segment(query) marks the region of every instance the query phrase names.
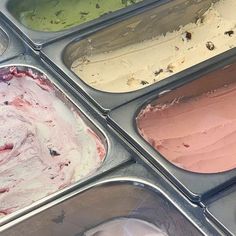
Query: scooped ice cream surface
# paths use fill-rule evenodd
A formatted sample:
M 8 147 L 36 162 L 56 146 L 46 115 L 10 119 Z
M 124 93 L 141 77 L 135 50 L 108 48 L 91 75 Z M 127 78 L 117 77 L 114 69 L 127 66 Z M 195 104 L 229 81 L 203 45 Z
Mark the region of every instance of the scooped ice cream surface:
M 109 50 L 104 53 L 94 53 L 87 48 L 88 52 L 84 57 L 80 57 L 71 64 L 71 69 L 86 83 L 90 86 L 98 90 L 107 92 L 118 93 L 129 92 L 141 89 L 171 76 L 177 73 L 226 51 L 236 47 L 236 13 L 235 15 L 236 4 L 236 0 L 221 0 L 211 6 L 209 10 L 199 19 L 194 23 L 190 23 L 180 27 L 174 31 L 163 34 L 148 40 L 118 48 L 118 43 L 115 50 Z M 140 21 L 132 29 L 134 32 L 140 30 L 143 25 Z M 145 26 L 148 30 L 152 26 Z M 107 49 L 110 46 L 108 42 Z M 119 37 L 126 37 L 122 35 Z
M 236 168 L 236 109 L 235 111 L 236 84 L 233 83 L 228 85 L 198 96 L 187 98 L 175 98 L 172 103 L 153 105 L 150 104 L 141 111 L 137 118 L 137 125 L 140 133 L 147 142 L 148 142 L 169 161 L 177 166 L 187 170 L 199 173 L 216 173 L 230 170 Z
M 59 91 L 47 80 L 45 76 L 34 73 L 31 69 L 21 71 L 15 67 L 0 70 L 0 217 L 9 214 L 67 186 L 88 175 L 95 171 L 101 164 L 105 155 L 105 149 L 100 140 L 93 131 L 89 128 L 75 111 L 64 103 L 65 97 L 59 98 Z

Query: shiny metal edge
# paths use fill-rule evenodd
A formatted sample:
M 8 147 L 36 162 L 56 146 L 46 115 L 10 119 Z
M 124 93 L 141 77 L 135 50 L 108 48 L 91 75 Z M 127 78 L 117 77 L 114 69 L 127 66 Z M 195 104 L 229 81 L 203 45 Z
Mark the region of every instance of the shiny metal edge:
M 212 221 L 217 225 L 223 228 L 224 232 L 228 235 L 236 235 L 235 218 L 235 206 L 234 201 L 235 203 L 236 189 L 236 185 L 234 185 L 230 187 L 221 192 L 222 193 L 217 196 L 216 196 L 212 199 L 209 200 L 205 202 L 206 208 L 205 213 L 207 218 L 208 218 Z
M 139 186 L 143 188 L 146 188 L 160 195 L 160 197 L 168 201 L 182 215 L 202 234 L 208 236 L 217 236 L 224 235 L 220 228 L 216 227 L 215 225 L 208 221 L 204 214 L 203 209 L 196 205 L 191 203 L 183 196 L 178 192 L 171 187 L 169 185 L 162 177 L 156 174 L 154 176 L 152 171 L 149 170 L 145 167 L 139 164 L 128 164 L 121 168 L 116 170 L 93 183 L 91 183 L 87 186 L 70 193 L 58 199 L 53 202 L 49 203 L 30 213 L 0 228 L 0 232 L 3 232 L 8 229 L 36 215 L 73 197 L 91 189 L 95 187 L 98 187 L 103 185 L 119 183 L 126 183 Z M 141 174 L 142 172 L 141 176 L 137 176 Z
M 0 28 L 6 35 L 8 39 L 8 43 L 7 47 L 5 51 L 0 57 L 0 63 L 24 53 L 25 51 L 25 47 L 23 41 L 17 37 L 17 36 L 10 28 L 1 18 L 1 13 L 0 15 Z
M 226 234 L 224 235 L 231 236 L 235 236 L 235 234 L 236 232 L 232 232 L 231 230 L 224 225 L 225 224 L 216 218 L 218 217 L 214 216 L 206 207 L 206 209 L 205 213 L 207 218 L 219 227 L 221 227 L 223 232 Z
M 90 99 L 94 106 L 102 113 L 106 115 L 109 111 L 114 109 L 128 102 L 146 94 L 154 90 L 161 88 L 182 78 L 187 75 L 194 73 L 202 68 L 207 66 L 212 63 L 211 59 L 198 64 L 183 71 L 142 89 L 126 93 L 113 93 L 103 92 L 95 89 L 91 87 L 84 82 L 73 72 L 66 66 L 63 60 L 64 55 L 66 48 L 71 45 L 79 42 L 102 31 L 118 26 L 125 23 L 130 24 L 129 20 L 135 19 L 135 17 L 142 16 L 142 14 L 147 14 L 153 10 L 162 8 L 166 10 L 170 4 L 177 6 L 177 1 L 165 0 L 160 0 L 151 5 L 147 6 L 132 13 L 130 15 L 126 20 L 114 20 L 114 24 L 105 26 L 106 25 L 100 26 L 87 32 L 82 32 L 78 35 L 73 35 L 64 39 L 57 41 L 50 45 L 43 48 L 40 55 L 48 64 L 53 67 L 62 75 L 67 77 L 70 81 L 73 86 L 77 87 L 80 92 L 89 99 Z M 214 2 L 215 0 L 205 2 L 207 7 L 211 6 L 209 2 Z M 203 2 L 194 0 L 189 1 L 185 0 L 189 3 Z M 179 2 L 183 4 L 184 0 L 179 0 Z
M 52 82 L 59 91 L 67 97 L 69 101 L 73 104 L 83 120 L 101 139 L 106 148 L 106 156 L 102 164 L 95 172 L 88 176 L 80 180 L 66 188 L 43 198 L 32 204 L 22 209 L 0 219 L 0 226 L 5 224 L 39 207 L 49 202 L 54 200 L 63 195 L 89 183 L 93 181 L 98 177 L 128 162 L 132 162 L 132 152 L 118 137 L 114 135 L 112 129 L 106 126 L 106 122 L 99 116 L 92 112 L 89 108 L 85 108 L 83 104 L 80 103 L 80 98 L 76 98 L 70 93 L 68 89 L 63 86 L 60 82 L 63 79 L 52 73 L 49 69 L 45 69 L 39 61 L 35 58 L 31 56 L 24 55 L 5 62 L 0 65 L 0 68 L 9 67 L 13 66 L 31 68 L 37 71 L 46 75 L 48 79 Z
M 181 191 L 192 201 L 204 206 L 204 200 L 210 198 L 220 191 L 233 184 L 236 178 L 236 169 L 216 174 L 202 174 L 190 172 L 177 167 L 172 164 L 162 156 L 148 143 L 142 138 L 137 129 L 135 119 L 143 107 L 144 107 L 152 101 L 160 96 L 167 91 L 170 92 L 174 89 L 192 81 L 199 79 L 202 76 L 224 67 L 236 61 L 236 49 L 212 59 L 214 63 L 213 63 L 205 68 L 203 68 L 196 73 L 192 74 L 192 76 L 186 76 L 175 82 L 153 92 L 128 103 L 110 112 L 107 118 L 109 124 L 122 136 L 141 153 L 140 158 L 147 161 L 152 165 L 159 170 Z
M 39 50 L 45 45 L 53 42 L 58 39 L 75 33 L 79 33 L 82 31 L 88 30 L 91 28 L 101 24 L 108 24 L 113 22 L 111 21 L 117 18 L 121 18 L 127 14 L 152 3 L 161 0 L 144 0 L 143 2 L 137 3 L 126 8 L 118 10 L 109 14 L 103 16 L 99 18 L 83 24 L 73 27 L 69 29 L 57 32 L 44 32 L 36 31 L 29 29 L 16 20 L 14 16 L 9 11 L 7 7 L 9 0 L 1 0 L 0 7 L 1 11 L 5 18 L 19 33 L 34 49 Z

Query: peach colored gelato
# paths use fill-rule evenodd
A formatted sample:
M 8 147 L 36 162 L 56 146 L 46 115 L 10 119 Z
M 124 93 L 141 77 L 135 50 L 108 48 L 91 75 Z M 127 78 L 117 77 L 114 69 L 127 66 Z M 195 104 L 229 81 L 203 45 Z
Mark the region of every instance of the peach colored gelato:
M 182 98 L 176 99 L 170 104 L 149 105 L 141 111 L 137 118 L 137 124 L 139 131 L 143 138 L 169 161 L 175 165 L 186 170 L 201 173 L 215 173 L 230 170 L 236 168 L 236 107 L 236 84 L 234 83 L 199 96 L 190 98 Z

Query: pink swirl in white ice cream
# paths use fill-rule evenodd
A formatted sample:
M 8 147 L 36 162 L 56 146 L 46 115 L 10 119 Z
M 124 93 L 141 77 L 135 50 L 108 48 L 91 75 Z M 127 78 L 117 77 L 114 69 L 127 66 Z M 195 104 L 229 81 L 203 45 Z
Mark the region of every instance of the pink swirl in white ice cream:
M 95 134 L 83 121 L 76 112 L 69 108 L 62 100 L 57 97 L 57 91 L 45 77 L 38 74 L 34 74 L 31 70 L 20 71 L 14 67 L 0 70 L 0 217 L 9 214 L 67 186 L 90 174 L 100 166 L 105 156 L 105 149 L 100 140 Z

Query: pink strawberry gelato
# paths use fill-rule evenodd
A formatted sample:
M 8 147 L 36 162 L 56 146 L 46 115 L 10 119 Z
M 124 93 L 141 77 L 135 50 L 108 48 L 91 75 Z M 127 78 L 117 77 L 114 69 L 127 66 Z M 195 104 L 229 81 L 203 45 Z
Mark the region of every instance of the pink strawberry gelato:
M 141 111 L 137 118 L 137 125 L 140 133 L 144 139 L 148 142 L 169 161 L 177 166 L 190 171 L 201 173 L 215 173 L 227 171 L 236 168 L 236 107 L 236 84 L 233 83 L 228 85 L 192 98 L 182 98 L 176 99 L 171 103 L 167 104 L 149 105 Z
M 94 172 L 101 165 L 105 155 L 105 149 L 101 141 L 96 135 L 84 122 L 80 117 L 79 114 L 63 102 L 67 99 L 63 96 L 57 97 L 60 93 L 49 81 L 45 76 L 34 73 L 31 69 L 21 71 L 15 67 L 0 69 L 0 218 L 20 209 L 46 196 L 74 183 L 80 179 Z

